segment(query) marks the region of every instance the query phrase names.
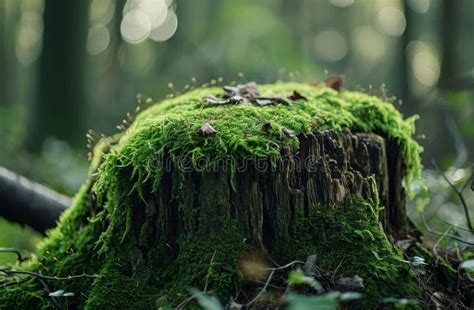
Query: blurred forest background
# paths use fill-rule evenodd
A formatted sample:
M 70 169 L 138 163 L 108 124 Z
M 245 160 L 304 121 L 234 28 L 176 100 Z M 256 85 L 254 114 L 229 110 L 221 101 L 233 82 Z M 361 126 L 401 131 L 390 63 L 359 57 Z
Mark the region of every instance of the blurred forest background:
M 417 138 L 424 148 L 424 176 L 428 191 L 418 184 L 413 185 L 416 195 L 409 205 L 410 216 L 435 242 L 439 237 L 427 231 L 444 232 L 452 224 L 466 229 L 466 220 L 460 201 L 441 174 L 441 169 L 458 188 L 470 179 L 474 141 L 474 0 L 216 0 L 80 0 L 0 0 L 0 165 L 8 168 L 71 196 L 76 192 L 86 176 L 88 164 L 85 134 L 88 128 L 107 135 L 113 134 L 126 113 L 135 109 L 137 92 L 158 101 L 170 93 L 169 82 L 179 91 L 195 77 L 199 85 L 221 76 L 227 82 L 239 80 L 238 72 L 243 72 L 247 80 L 273 82 L 279 79 L 311 82 L 324 79 L 327 75 L 344 74 L 346 88 L 366 91 L 389 99 L 406 116 L 419 114 Z M 41 237 L 29 229 L 0 219 L 0 246 L 12 246 L 31 252 Z M 473 192 L 465 190 L 464 194 L 473 214 Z M 471 233 L 456 229 L 453 233 L 467 239 L 472 238 Z M 442 241 L 452 247 L 463 246 L 450 239 Z M 0 264 L 8 258 L 0 257 Z

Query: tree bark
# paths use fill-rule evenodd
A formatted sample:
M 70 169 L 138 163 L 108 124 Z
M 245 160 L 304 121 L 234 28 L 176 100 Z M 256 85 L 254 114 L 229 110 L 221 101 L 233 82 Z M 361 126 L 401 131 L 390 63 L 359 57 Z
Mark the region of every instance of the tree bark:
M 345 130 L 339 134 L 333 131 L 317 132 L 311 135 L 300 137 L 300 150 L 295 154 L 288 153 L 275 169 L 269 161 L 258 161 L 258 168 L 253 161 L 247 164 L 241 163 L 244 171 L 236 172 L 234 182 L 229 171 L 198 173 L 185 173 L 183 187 L 187 188 L 180 195 L 179 199 L 172 198 L 178 190 L 176 185 L 183 176 L 176 170 L 167 173 L 163 178 L 161 191 L 154 196 L 155 203 L 162 211 L 147 220 L 160 223 L 166 223 L 167 230 L 163 231 L 169 242 L 180 235 L 203 229 L 204 235 L 219 234 L 219 224 L 211 221 L 219 219 L 219 214 L 228 215 L 239 223 L 241 232 L 256 244 L 267 250 L 277 247 L 278 231 L 290 231 L 296 213 L 309 214 L 308 209 L 317 206 L 342 207 L 349 199 L 356 198 L 370 200 L 384 208 L 380 219 L 386 234 L 397 238 L 407 233 L 407 220 L 402 182 L 404 167 L 397 145 L 394 141 L 388 141 L 376 134 L 356 133 Z M 133 208 L 141 213 L 144 208 Z M 168 215 L 161 219 L 159 215 Z

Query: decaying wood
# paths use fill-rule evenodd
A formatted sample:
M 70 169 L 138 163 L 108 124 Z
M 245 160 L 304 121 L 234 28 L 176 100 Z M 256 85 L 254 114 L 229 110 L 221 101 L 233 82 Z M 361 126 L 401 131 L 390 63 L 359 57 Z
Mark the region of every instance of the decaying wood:
M 346 129 L 341 132 L 323 131 L 304 136 L 298 136 L 300 143 L 300 150 L 293 154 L 289 151 L 276 169 L 272 169 L 269 160 L 266 171 L 252 163 L 245 169 L 234 174 L 229 171 L 190 172 L 183 174 L 176 168 L 166 172 L 163 176 L 159 191 L 148 198 L 149 212 L 142 206 L 133 208 L 134 229 L 139 232 L 149 228 L 153 230 L 149 235 L 152 239 L 141 240 L 143 247 L 151 247 L 158 240 L 166 240 L 172 249 L 176 241 L 176 236 L 187 234 L 209 237 L 220 233 L 219 222 L 220 215 L 227 215 L 236 220 L 243 235 L 247 236 L 249 241 L 267 250 L 278 248 L 279 233 L 291 232 L 297 214 L 307 215 L 309 208 L 314 206 L 335 208 L 342 207 L 348 199 L 358 197 L 373 201 L 378 198 L 380 207 L 384 207 L 380 219 L 387 234 L 396 238 L 403 233 L 406 217 L 404 209 L 403 189 L 400 184 L 403 173 L 402 161 L 395 145 L 376 134 L 354 133 Z M 312 158 L 311 170 L 305 162 L 305 158 Z

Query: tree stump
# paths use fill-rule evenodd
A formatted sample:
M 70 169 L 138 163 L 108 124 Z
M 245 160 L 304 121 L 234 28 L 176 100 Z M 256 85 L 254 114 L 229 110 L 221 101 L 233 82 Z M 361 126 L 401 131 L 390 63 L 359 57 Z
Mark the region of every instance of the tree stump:
M 97 309 L 116 308 L 145 309 L 183 305 L 197 307 L 190 299 L 189 286 L 209 292 L 225 303 L 231 298 L 238 304 L 271 307 L 284 302 L 284 292 L 274 287 L 253 302 L 268 274 L 264 270 L 315 255 L 317 268 L 331 274 L 332 281 L 323 284 L 325 290 L 346 289 L 332 286 L 339 278 L 360 276 L 363 280 L 362 299 L 354 305 L 374 308 L 382 297 L 421 298 L 422 290 L 417 284 L 416 275 L 393 241 L 406 237 L 409 226 L 405 211 L 405 197 L 402 181 L 408 182 L 418 175 L 420 147 L 412 138 L 413 123 L 404 119 L 390 104 L 364 94 L 293 83 L 277 83 L 258 87 L 254 84 L 225 89 L 226 94 L 218 88 L 201 88 L 156 104 L 137 114 L 134 123 L 122 133 L 102 140 L 96 145 L 89 178 L 76 197 L 73 207 L 63 215 L 56 229 L 52 230 L 39 250 L 38 257 L 29 263 L 27 269 L 52 276 L 89 275 L 64 281 L 47 280 L 50 291 L 62 289 L 74 293 L 74 297 L 58 298 L 60 303 L 79 308 Z M 47 307 L 54 303 L 36 277 L 25 282 L 0 291 L 0 306 Z

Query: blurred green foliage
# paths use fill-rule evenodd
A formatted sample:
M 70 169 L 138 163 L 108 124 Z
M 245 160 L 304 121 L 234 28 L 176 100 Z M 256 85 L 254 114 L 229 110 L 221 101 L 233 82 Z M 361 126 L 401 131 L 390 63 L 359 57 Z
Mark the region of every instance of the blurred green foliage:
M 20 225 L 7 222 L 6 220 L 0 218 L 0 228 L 1 232 L 0 237 L 0 247 L 11 247 L 13 246 L 20 251 L 21 254 L 26 257 L 31 257 L 32 253 L 34 253 L 37 244 L 41 240 L 42 236 L 31 229 L 27 227 L 21 227 Z M 0 266 L 7 264 L 14 263 L 17 259 L 16 255 L 12 253 L 0 253 Z

